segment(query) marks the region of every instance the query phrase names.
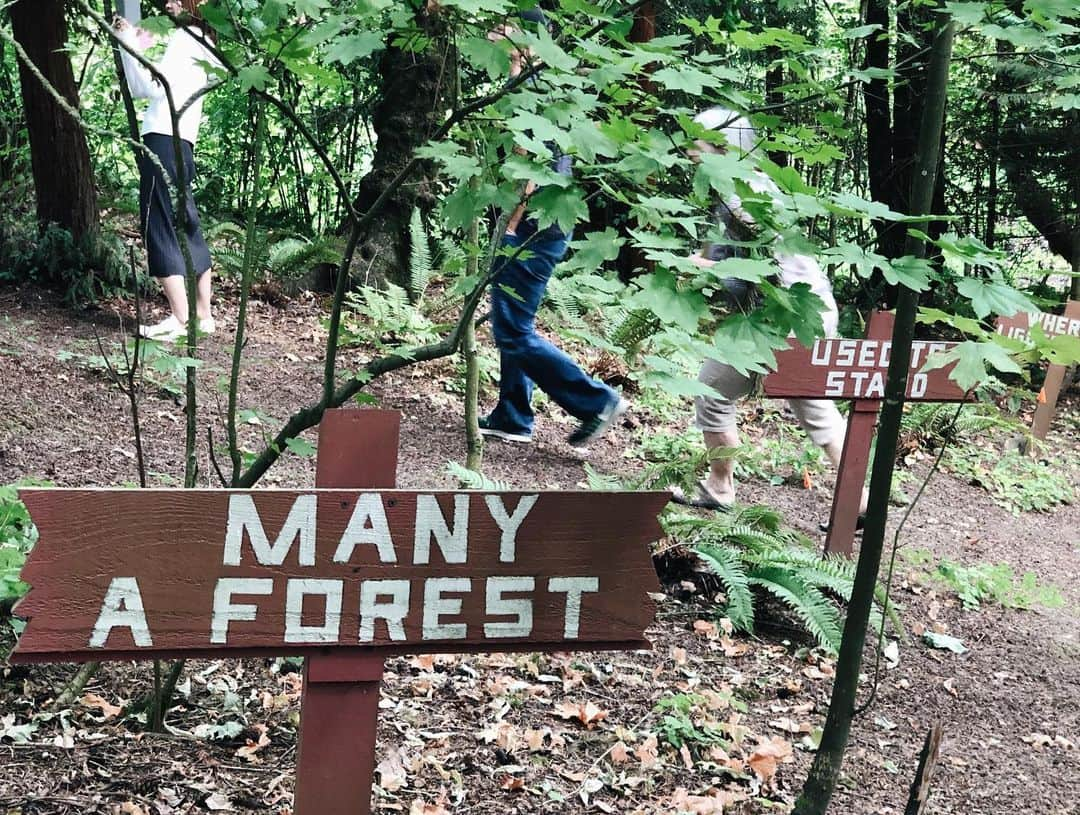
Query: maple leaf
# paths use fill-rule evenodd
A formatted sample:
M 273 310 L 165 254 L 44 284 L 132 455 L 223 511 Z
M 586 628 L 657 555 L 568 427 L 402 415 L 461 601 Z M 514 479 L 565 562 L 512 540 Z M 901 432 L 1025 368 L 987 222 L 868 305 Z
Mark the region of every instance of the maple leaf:
M 99 708 L 106 721 L 110 720 L 120 715 L 122 711 L 122 707 L 113 705 L 97 694 L 87 693 L 79 700 L 84 707 Z
M 619 741 L 610 749 L 609 756 L 613 764 L 621 764 L 627 762 L 630 757 L 627 745 L 623 742 Z
M 793 750 L 792 745 L 781 737 L 772 737 L 769 741 L 761 740 L 747 761 L 753 771 L 764 781 L 771 779 L 776 773 L 778 764 L 791 761 Z
M 704 636 L 710 639 L 715 639 L 718 635 L 717 627 L 714 623 L 704 620 L 696 620 L 693 624 L 693 631 L 700 636 Z
M 634 750 L 634 754 L 641 763 L 643 769 L 650 769 L 656 766 L 659 762 L 658 753 L 658 740 L 656 735 L 650 735 L 641 745 Z
M 236 755 L 249 761 L 254 762 L 258 760 L 255 754 L 262 748 L 269 745 L 272 742 L 267 734 L 267 726 L 262 724 L 256 724 L 251 727 L 258 733 L 256 741 L 248 738 L 245 745 L 237 749 Z
M 554 708 L 554 713 L 561 718 L 569 720 L 577 720 L 591 730 L 597 723 L 607 717 L 609 712 L 600 708 L 590 701 L 583 704 L 573 702 L 565 699 Z

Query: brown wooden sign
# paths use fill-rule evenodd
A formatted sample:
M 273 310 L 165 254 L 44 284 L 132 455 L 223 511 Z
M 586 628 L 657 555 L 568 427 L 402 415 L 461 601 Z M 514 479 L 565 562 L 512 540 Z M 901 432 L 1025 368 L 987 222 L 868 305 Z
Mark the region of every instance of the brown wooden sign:
M 1064 314 L 1058 315 L 1042 312 L 1017 314 L 1011 317 L 999 317 L 995 324 L 997 332 L 1008 337 L 1025 340 L 1029 338 L 1032 326 L 1039 325 L 1047 337 L 1066 335 L 1080 337 L 1080 301 L 1071 300 L 1066 303 Z M 1053 364 L 1048 366 L 1043 386 L 1040 392 L 1032 424 L 1032 435 L 1039 439 L 1045 439 L 1056 411 L 1056 404 L 1065 378 L 1066 366 Z
M 155 658 L 163 656 L 286 654 L 313 647 L 378 648 L 399 652 L 645 647 L 644 629 L 653 619 L 654 605 L 646 592 L 657 586 L 648 544 L 662 535 L 656 517 L 668 497 L 663 493 L 524 492 L 506 493 L 326 490 L 288 491 L 30 489 L 20 492 L 41 535 L 21 575 L 32 588 L 16 612 L 29 620 L 12 661 Z
M 817 340 L 810 349 L 794 340 L 790 340 L 790 347 L 776 354 L 776 369 L 764 379 L 764 390 L 768 396 L 776 398 L 859 399 L 879 400 L 883 397 L 892 344 L 891 339 L 871 339 L 826 338 Z M 966 394 L 949 376 L 954 365 L 928 371 L 921 370 L 932 355 L 950 350 L 956 343 L 915 340 L 912 345 L 910 371 L 907 390 L 907 400 L 940 402 L 965 401 Z
M 1044 312 L 1026 313 L 1018 313 L 1010 317 L 998 317 L 995 326 L 997 332 L 1007 337 L 1024 340 L 1029 339 L 1031 330 L 1037 324 L 1047 337 L 1062 336 L 1080 337 L 1080 301 L 1069 301 L 1064 314 L 1058 315 Z
M 817 340 L 811 349 L 791 339 L 789 348 L 776 354 L 777 369 L 764 378 L 764 390 L 768 397 L 853 400 L 836 480 L 825 551 L 849 555 L 853 553 L 861 497 L 869 464 L 871 448 L 891 354 L 894 317 L 891 313 L 875 311 L 870 314 L 865 339 L 826 338 Z M 913 341 L 906 399 L 913 401 L 963 402 L 969 397 L 949 376 L 954 365 L 928 371 L 921 370 L 930 356 L 953 349 L 955 343 L 917 340 Z

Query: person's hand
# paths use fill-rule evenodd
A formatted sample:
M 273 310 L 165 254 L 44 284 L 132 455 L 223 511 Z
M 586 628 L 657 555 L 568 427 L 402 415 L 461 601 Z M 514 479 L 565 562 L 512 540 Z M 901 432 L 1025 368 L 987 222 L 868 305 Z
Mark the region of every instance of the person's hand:
M 706 258 L 699 251 L 691 254 L 688 258 L 694 265 L 700 268 L 708 269 L 715 265 L 716 261 Z

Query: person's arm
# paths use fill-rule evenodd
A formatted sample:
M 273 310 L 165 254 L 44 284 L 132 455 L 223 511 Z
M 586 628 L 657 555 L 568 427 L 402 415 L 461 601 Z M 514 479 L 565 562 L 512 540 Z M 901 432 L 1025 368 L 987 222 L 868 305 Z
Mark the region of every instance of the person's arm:
M 126 50 L 121 47 L 121 57 L 126 81 L 133 97 L 138 98 L 153 99 L 163 97 L 165 93 L 164 89 L 147 68 Z M 139 40 L 138 30 L 129 24 L 118 28 L 118 35 L 122 41 L 133 49 L 141 53 L 144 49 Z

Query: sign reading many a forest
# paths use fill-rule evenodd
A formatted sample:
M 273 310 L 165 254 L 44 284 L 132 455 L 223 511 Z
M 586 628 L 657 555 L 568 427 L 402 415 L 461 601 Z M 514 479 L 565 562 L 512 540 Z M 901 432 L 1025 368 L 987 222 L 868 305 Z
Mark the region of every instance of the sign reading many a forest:
M 656 517 L 667 498 L 660 493 L 474 493 L 330 490 L 292 491 L 126 490 L 25 490 L 21 494 L 41 535 L 21 575 L 32 589 L 16 610 L 29 621 L 14 657 L 16 661 L 146 658 L 161 653 L 196 655 L 228 651 L 282 654 L 316 646 L 389 648 L 401 652 L 493 650 L 527 642 L 570 648 L 645 647 L 644 629 L 653 620 L 656 583 L 648 543 L 661 535 Z

